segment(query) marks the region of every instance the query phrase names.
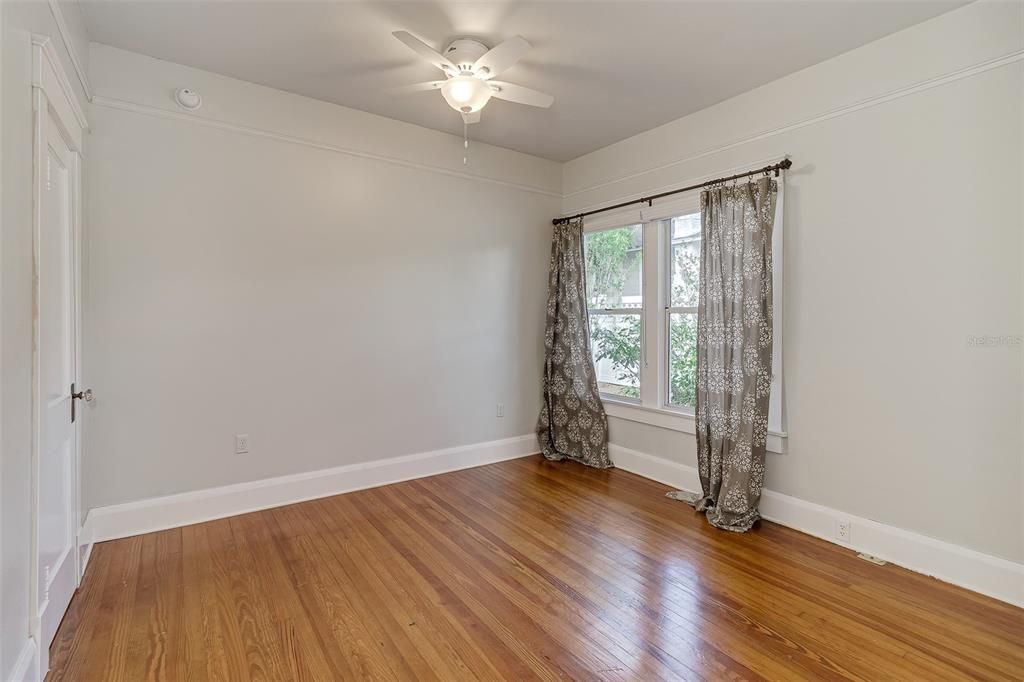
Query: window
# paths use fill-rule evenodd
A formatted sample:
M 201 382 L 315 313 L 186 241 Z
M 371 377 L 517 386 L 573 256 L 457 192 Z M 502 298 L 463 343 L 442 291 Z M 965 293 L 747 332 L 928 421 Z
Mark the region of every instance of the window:
M 643 260 L 642 229 L 640 224 L 585 234 L 584 240 L 587 274 L 587 299 L 590 321 L 591 344 L 600 391 L 604 394 L 629 399 L 639 400 L 643 298 Z
M 606 219 L 604 224 L 593 222 L 585 227 L 584 246 L 587 274 L 586 282 L 592 350 L 598 382 L 608 415 L 690 433 L 694 432 L 693 414 L 696 396 L 696 370 L 697 308 L 700 282 L 701 218 L 696 196 L 662 209 L 654 219 L 621 227 Z M 783 452 L 785 434 L 782 427 L 780 301 L 776 299 L 775 354 L 768 450 Z M 775 252 L 776 297 L 781 291 L 781 232 L 777 221 Z
M 695 213 L 670 219 L 667 232 L 669 240 L 668 253 L 670 266 L 666 269 L 668 278 L 666 315 L 668 363 L 667 404 L 672 406 L 693 408 L 696 396 L 696 367 L 697 309 L 699 286 L 701 235 L 701 215 Z

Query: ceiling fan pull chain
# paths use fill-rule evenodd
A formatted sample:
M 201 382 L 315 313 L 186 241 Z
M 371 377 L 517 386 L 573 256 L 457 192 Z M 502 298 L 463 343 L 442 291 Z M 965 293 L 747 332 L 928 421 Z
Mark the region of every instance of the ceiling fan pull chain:
M 463 164 L 466 165 L 468 164 L 468 150 L 469 146 L 468 135 L 468 124 L 464 116 L 464 153 Z

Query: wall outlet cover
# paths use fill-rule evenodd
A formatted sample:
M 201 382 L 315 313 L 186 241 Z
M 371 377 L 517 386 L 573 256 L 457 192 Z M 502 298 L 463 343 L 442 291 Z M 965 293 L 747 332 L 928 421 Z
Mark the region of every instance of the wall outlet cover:
M 845 544 L 849 544 L 851 540 L 851 535 L 852 529 L 850 520 L 846 519 L 837 519 L 835 536 L 838 541 Z
M 249 438 L 248 434 L 236 434 L 235 439 L 235 454 L 244 454 L 249 452 Z

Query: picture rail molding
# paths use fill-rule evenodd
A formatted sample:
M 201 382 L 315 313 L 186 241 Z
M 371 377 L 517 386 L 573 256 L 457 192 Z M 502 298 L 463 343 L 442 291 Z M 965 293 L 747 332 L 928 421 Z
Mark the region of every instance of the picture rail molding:
M 487 176 L 464 172 L 433 165 L 402 159 L 396 157 L 348 148 L 340 145 L 292 135 L 272 130 L 244 125 L 193 113 L 173 111 L 154 106 L 98 95 L 93 96 L 92 105 L 144 115 L 187 122 L 273 140 L 324 150 L 358 158 L 368 159 L 428 172 L 437 173 L 457 178 L 488 183 L 528 192 L 554 197 L 562 197 L 560 192 L 537 186 L 529 185 Z
M 563 198 L 568 199 L 669 169 L 748 144 L 849 114 L 963 79 L 1024 60 L 1024 48 L 953 71 L 909 84 L 853 103 L 841 106 L 796 122 L 750 134 L 730 142 L 705 149 L 660 165 L 628 174 L 564 193 Z M 597 204 L 563 209 L 567 215 L 582 212 Z M 616 202 L 619 198 L 614 197 L 605 199 L 602 203 Z

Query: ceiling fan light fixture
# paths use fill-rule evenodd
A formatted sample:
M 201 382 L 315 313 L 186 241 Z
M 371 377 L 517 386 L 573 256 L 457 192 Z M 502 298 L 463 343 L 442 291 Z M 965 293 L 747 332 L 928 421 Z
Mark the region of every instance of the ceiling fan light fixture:
M 441 87 L 442 94 L 449 105 L 458 112 L 467 113 L 480 111 L 495 92 L 483 81 L 471 76 L 457 76 L 447 80 Z
M 549 108 L 555 100 L 553 96 L 511 83 L 489 80 L 516 64 L 530 48 L 530 44 L 521 36 L 515 36 L 490 49 L 478 39 L 463 37 L 453 39 L 441 54 L 406 31 L 395 31 L 392 35 L 423 59 L 444 72 L 446 80 L 430 81 L 409 86 L 399 91 L 414 92 L 440 90 L 445 100 L 451 108 L 460 113 L 465 125 L 479 122 L 481 111 L 492 97 L 529 106 Z

